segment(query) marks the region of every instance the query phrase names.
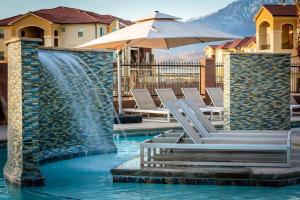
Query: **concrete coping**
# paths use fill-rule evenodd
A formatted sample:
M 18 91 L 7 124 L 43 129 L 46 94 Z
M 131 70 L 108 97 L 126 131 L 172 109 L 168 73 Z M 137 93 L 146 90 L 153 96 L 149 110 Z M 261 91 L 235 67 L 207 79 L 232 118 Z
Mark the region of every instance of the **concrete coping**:
M 5 45 L 9 45 L 11 43 L 15 43 L 20 41 L 24 41 L 37 42 L 42 42 L 42 39 L 34 38 L 30 38 L 20 37 L 22 38 L 18 37 L 14 37 L 16 38 L 13 38 L 5 42 Z
M 103 52 L 110 53 L 114 52 L 113 50 L 99 49 L 94 49 L 78 48 L 65 48 L 51 47 L 39 46 L 39 49 L 45 50 L 58 51 L 65 51 L 80 52 Z

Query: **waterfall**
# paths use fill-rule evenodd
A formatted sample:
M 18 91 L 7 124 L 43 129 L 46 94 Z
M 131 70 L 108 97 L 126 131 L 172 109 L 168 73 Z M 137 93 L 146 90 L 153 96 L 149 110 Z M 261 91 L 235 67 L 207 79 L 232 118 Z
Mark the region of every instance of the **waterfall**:
M 64 98 L 67 98 L 70 105 L 68 105 L 72 111 L 72 123 L 77 123 L 80 135 L 88 136 L 87 142 L 95 147 L 106 144 L 105 138 L 102 133 L 105 132 L 103 123 L 97 115 L 99 113 L 99 109 L 106 109 L 104 105 L 101 104 L 101 99 L 110 97 L 105 90 L 96 74 L 88 66 L 82 59 L 72 53 L 59 51 L 39 50 L 39 60 L 43 66 L 53 78 L 55 83 L 59 90 L 63 92 Z

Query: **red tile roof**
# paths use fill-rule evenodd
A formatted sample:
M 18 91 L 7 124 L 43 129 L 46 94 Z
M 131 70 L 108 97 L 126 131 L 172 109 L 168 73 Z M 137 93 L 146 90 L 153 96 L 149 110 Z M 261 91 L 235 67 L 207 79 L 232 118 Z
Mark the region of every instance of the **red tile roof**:
M 228 47 L 234 42 L 231 41 L 229 42 L 227 42 L 219 45 L 217 48 L 222 49 L 228 49 Z
M 246 47 L 247 47 L 252 43 L 256 43 L 256 37 L 245 37 L 237 46 L 237 48 Z
M 233 41 L 224 43 L 216 47 L 216 48 L 225 49 L 237 48 L 248 47 L 251 43 L 256 42 L 256 37 L 246 37 L 243 39 L 237 39 Z
M 297 14 L 297 10 L 295 5 L 263 5 L 263 7 L 267 9 L 273 16 L 295 16 L 296 18 Z
M 124 20 L 120 18 L 110 15 L 100 15 L 96 13 L 88 11 L 80 10 L 75 8 L 61 7 L 55 7 L 57 8 L 49 9 L 43 9 L 27 13 L 27 14 L 20 15 L 0 20 L 0 25 L 8 25 L 13 22 L 17 20 L 30 13 L 32 14 L 40 17 L 51 22 L 59 24 L 79 24 L 94 23 L 98 23 L 109 24 L 116 19 L 118 20 L 122 23 L 126 25 L 128 25 L 132 24 L 132 22 L 127 20 Z

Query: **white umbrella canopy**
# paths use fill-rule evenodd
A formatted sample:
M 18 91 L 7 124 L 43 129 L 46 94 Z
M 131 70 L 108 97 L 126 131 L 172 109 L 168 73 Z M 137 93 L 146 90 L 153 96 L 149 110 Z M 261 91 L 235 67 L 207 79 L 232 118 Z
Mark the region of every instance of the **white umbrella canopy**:
M 121 76 L 120 59 L 119 54 L 121 50 L 127 47 L 153 48 L 162 49 L 167 49 L 182 46 L 198 43 L 235 39 L 240 37 L 233 35 L 217 31 L 207 28 L 178 21 L 180 18 L 165 14 L 155 11 L 149 15 L 140 19 L 136 20 L 134 24 L 101 37 L 79 46 L 78 48 L 114 49 L 118 51 L 117 65 L 118 71 L 118 95 L 119 113 L 122 114 L 122 104 L 121 81 Z
M 135 24 L 129 26 L 101 37 L 79 46 L 79 48 L 97 48 L 121 50 L 125 47 L 157 48 L 162 49 L 167 49 L 182 46 L 198 43 L 226 40 L 240 38 L 237 36 L 210 29 L 205 27 L 197 26 L 191 24 L 178 21 L 179 18 L 161 13 L 156 11 L 151 14 L 141 19 L 137 20 Z

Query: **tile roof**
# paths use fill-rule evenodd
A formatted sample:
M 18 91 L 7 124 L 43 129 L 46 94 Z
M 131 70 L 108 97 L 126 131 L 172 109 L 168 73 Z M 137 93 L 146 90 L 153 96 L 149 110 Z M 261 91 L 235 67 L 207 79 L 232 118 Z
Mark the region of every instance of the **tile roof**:
M 234 42 L 231 41 L 229 42 L 228 42 L 218 45 L 217 48 L 222 49 L 228 49 L 228 47 Z
M 220 45 L 219 45 L 215 48 L 224 49 L 228 49 L 237 48 L 248 47 L 251 43 L 256 42 L 256 37 L 246 37 L 242 39 L 237 39 L 233 41 L 224 43 Z
M 263 7 L 267 9 L 273 16 L 295 16 L 296 18 L 297 14 L 297 10 L 295 5 L 263 5 Z
M 255 36 L 253 37 L 246 37 L 236 46 L 238 47 L 236 48 L 247 47 L 252 43 L 256 43 L 256 37 Z
M 21 15 L 15 16 L 13 17 L 0 20 L 0 25 L 8 25 L 13 22 L 17 20 L 30 13 L 37 16 L 54 23 L 61 24 L 79 24 L 94 23 L 98 23 L 109 24 L 116 19 L 123 23 L 123 24 L 128 25 L 132 24 L 132 22 L 127 20 L 124 20 L 120 18 L 110 15 L 101 15 L 93 12 L 81 10 L 80 9 L 64 7 L 60 6 L 62 7 L 58 7 L 51 9 L 43 9 L 31 12 Z

